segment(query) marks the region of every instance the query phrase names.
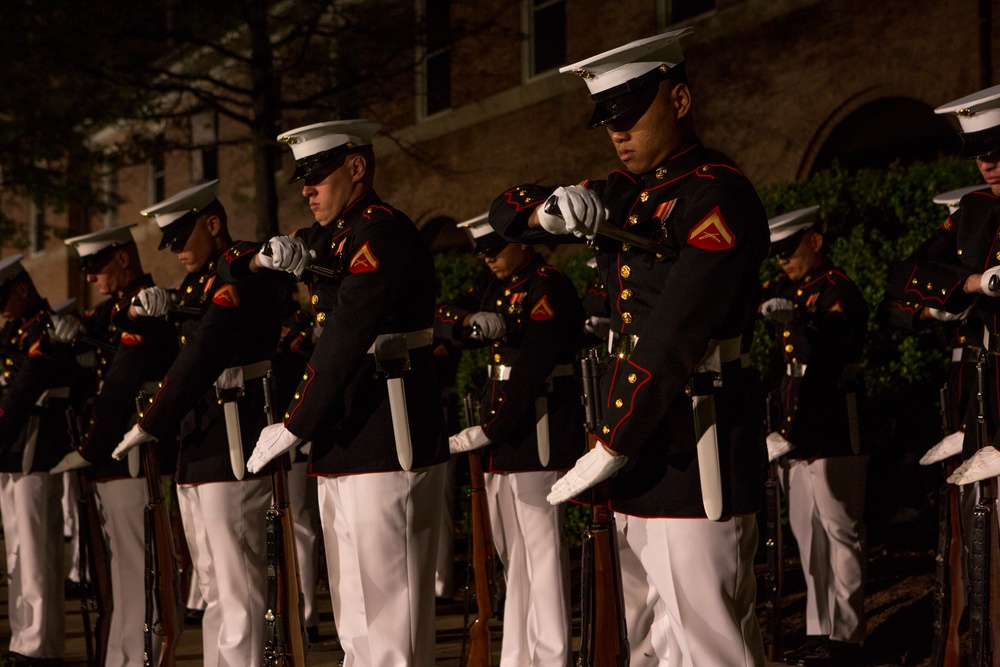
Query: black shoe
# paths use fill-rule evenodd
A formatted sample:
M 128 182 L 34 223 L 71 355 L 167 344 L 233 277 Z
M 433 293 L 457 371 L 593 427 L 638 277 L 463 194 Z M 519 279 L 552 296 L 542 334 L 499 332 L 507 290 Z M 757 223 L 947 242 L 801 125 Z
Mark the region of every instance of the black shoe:
M 201 626 L 204 614 L 204 610 L 187 608 L 185 612 L 184 620 L 184 624 L 190 626 Z
M 64 582 L 64 590 L 65 598 L 70 600 L 83 598 L 87 593 L 87 585 L 82 582 L 66 579 Z
M 315 644 L 319 643 L 320 639 L 320 634 L 318 626 L 308 626 L 306 630 L 307 637 L 310 644 Z
M 801 667 L 863 667 L 865 663 L 862 647 L 858 644 L 853 644 L 834 640 L 830 640 L 823 646 L 817 649 L 813 654 L 804 656 L 797 664 Z
M 799 660 L 813 654 L 829 643 L 829 637 L 825 635 L 807 635 L 805 640 L 802 645 L 795 649 L 786 651 L 783 659 L 786 663 L 793 664 L 797 664 Z

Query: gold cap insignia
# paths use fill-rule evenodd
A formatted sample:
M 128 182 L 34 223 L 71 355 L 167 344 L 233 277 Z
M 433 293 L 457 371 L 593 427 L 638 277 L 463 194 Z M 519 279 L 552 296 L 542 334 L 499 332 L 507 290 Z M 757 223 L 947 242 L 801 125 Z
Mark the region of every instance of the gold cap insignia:
M 594 75 L 588 70 L 584 68 L 578 68 L 573 70 L 573 73 L 584 79 L 594 78 Z

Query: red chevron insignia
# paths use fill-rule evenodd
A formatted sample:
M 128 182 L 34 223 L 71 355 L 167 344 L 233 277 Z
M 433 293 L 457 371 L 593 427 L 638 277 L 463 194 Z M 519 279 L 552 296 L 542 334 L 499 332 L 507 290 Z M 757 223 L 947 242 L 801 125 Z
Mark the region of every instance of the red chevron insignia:
M 225 307 L 236 307 L 241 303 L 235 286 L 231 284 L 225 284 L 215 293 L 212 299 L 212 303 Z

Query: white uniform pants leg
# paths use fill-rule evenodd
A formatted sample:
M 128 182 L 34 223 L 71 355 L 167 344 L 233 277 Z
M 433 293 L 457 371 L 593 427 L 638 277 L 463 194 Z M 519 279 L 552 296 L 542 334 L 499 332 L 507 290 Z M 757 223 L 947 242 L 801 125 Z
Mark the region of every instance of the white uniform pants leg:
M 62 478 L 62 497 L 61 501 L 63 517 L 63 538 L 69 538 L 70 544 L 70 557 L 69 570 L 66 578 L 75 582 L 85 581 L 88 574 L 80 572 L 79 498 L 80 492 L 76 472 L 66 472 L 58 476 Z
M 864 583 L 866 559 L 863 516 L 867 462 L 867 456 L 846 456 L 809 461 L 795 460 L 790 463 L 788 496 L 790 525 L 799 547 L 804 575 L 807 583 L 807 634 L 828 635 L 834 640 L 857 644 L 865 638 L 864 600 Z
M 675 655 L 678 649 L 670 647 L 675 643 L 669 629 L 669 619 L 665 606 L 649 582 L 644 568 L 636 555 L 629 546 L 627 537 L 629 516 L 615 512 L 619 561 L 622 577 L 623 598 L 630 652 L 630 667 L 653 667 L 666 666 L 672 649 Z
M 306 627 L 316 627 L 320 624 L 316 600 L 316 590 L 318 553 L 318 504 L 315 478 L 307 475 L 309 463 L 304 461 L 292 465 L 288 477 L 288 493 L 292 515 L 300 580 L 302 588 L 304 607 L 304 619 Z
M 182 520 L 185 538 L 191 559 L 193 573 L 191 584 L 198 587 L 200 597 L 205 604 L 202 622 L 203 650 L 203 664 L 207 666 L 219 664 L 219 648 L 217 639 L 221 631 L 221 609 L 211 550 L 208 544 L 201 504 L 197 494 L 197 486 L 177 485 L 178 506 Z
M 224 482 L 179 486 L 179 495 L 183 512 L 184 505 L 196 505 L 204 526 L 203 534 L 193 547 L 188 533 L 189 547 L 198 570 L 199 578 L 207 604 L 202 627 L 207 667 L 233 667 L 260 664 L 263 658 L 264 600 L 266 585 L 266 556 L 265 515 L 271 499 L 269 478 L 262 478 L 239 482 Z M 207 568 L 198 563 L 206 558 L 211 562 Z M 216 652 L 216 663 L 210 663 L 208 656 Z
M 42 473 L 0 473 L 0 512 L 3 521 L 8 583 L 8 613 L 11 630 L 10 650 L 29 657 L 42 658 L 60 658 L 64 656 L 65 638 L 65 613 L 64 609 L 62 515 L 60 501 L 62 494 L 62 481 L 60 477 Z
M 113 610 L 109 632 L 108 652 L 104 667 L 142 667 L 145 649 L 143 627 L 145 619 L 145 596 L 141 594 L 145 570 L 145 506 L 148 500 L 147 485 L 145 478 L 127 478 L 94 483 L 94 487 L 100 507 L 102 524 L 107 542 L 112 588 Z M 153 635 L 154 653 L 158 653 L 161 637 Z
M 441 464 L 410 472 L 389 472 L 318 478 L 319 500 L 327 557 L 330 588 L 338 636 L 345 653 L 345 667 L 421 667 L 434 664 L 434 568 L 444 484 L 445 464 Z
M 570 663 L 570 633 L 567 556 L 562 541 L 562 508 L 550 506 L 545 497 L 562 473 L 555 471 L 485 474 L 487 496 L 492 528 L 501 527 L 498 553 L 504 565 L 506 584 L 506 600 L 504 610 L 504 629 L 500 667 L 561 667 Z
M 727 520 L 643 518 L 631 516 L 628 520 L 627 541 L 645 570 L 649 582 L 664 605 L 669 618 L 669 630 L 677 650 L 671 650 L 667 664 L 673 667 L 700 667 L 710 665 L 733 667 L 761 667 L 765 664 L 763 646 L 755 612 L 756 584 L 753 567 L 758 535 L 755 516 L 734 517 Z
M 439 538 L 435 568 L 435 593 L 436 597 L 450 598 L 454 593 L 454 519 L 453 515 L 454 501 L 455 471 L 456 458 L 452 457 L 447 463 L 444 497 L 440 519 Z

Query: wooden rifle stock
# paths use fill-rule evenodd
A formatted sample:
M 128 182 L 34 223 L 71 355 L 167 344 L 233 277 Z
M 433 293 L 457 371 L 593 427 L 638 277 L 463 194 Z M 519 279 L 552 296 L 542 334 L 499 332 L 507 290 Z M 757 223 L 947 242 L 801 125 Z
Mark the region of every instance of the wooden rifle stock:
M 936 576 L 934 596 L 934 637 L 931 654 L 933 663 L 942 667 L 960 667 L 961 647 L 958 627 L 965 605 L 965 587 L 963 579 L 963 539 L 961 534 L 960 501 L 959 487 L 942 481 L 938 494 L 938 545 L 936 557 Z M 940 400 L 942 432 L 946 437 L 952 433 L 949 387 L 946 382 L 939 391 Z M 945 480 L 955 470 L 957 464 L 953 457 L 943 462 Z
M 468 627 L 470 646 L 465 667 L 492 667 L 492 654 L 489 622 L 501 597 L 496 576 L 496 564 L 497 560 L 486 495 L 481 450 L 468 451 L 470 471 L 470 501 L 471 545 L 477 615 L 475 620 Z M 471 394 L 464 398 L 464 412 L 467 427 L 476 424 L 474 402 Z
M 266 514 L 267 554 L 267 572 L 268 584 L 266 597 L 264 667 L 304 667 L 308 643 L 305 626 L 304 603 L 300 579 L 292 513 L 288 493 L 287 473 L 291 465 L 290 455 L 286 453 L 275 459 L 270 465 L 272 503 Z M 269 370 L 263 379 L 265 403 L 264 408 L 268 424 L 274 423 L 272 391 L 273 374 Z
M 584 533 L 582 555 L 581 640 L 578 667 L 627 667 L 631 661 L 625 619 L 622 581 L 615 520 L 608 503 L 610 482 L 605 481 L 591 490 L 592 520 Z M 601 408 L 599 398 L 600 374 L 596 349 L 590 349 L 581 362 L 587 443 L 588 450 L 599 445 L 594 434 L 601 419 Z
M 161 640 L 159 666 L 172 667 L 176 664 L 177 645 L 183 629 L 183 603 L 180 593 L 180 582 L 171 517 L 166 504 L 160 472 L 161 468 L 158 445 L 154 443 L 143 443 L 141 447 L 148 498 L 144 515 L 145 543 L 145 611 L 144 636 L 145 646 L 144 665 L 151 665 L 154 658 L 153 635 L 159 636 Z M 146 394 L 140 391 L 135 400 L 138 415 L 141 420 L 145 406 Z
M 765 545 L 767 561 L 767 569 L 765 573 L 765 586 L 768 596 L 768 619 L 765 629 L 765 642 L 767 646 L 767 655 L 770 660 L 780 660 L 783 656 L 783 636 L 781 598 L 783 586 L 783 538 L 781 524 L 781 497 L 778 480 L 778 461 L 769 463 L 768 474 L 765 484 Z M 768 394 L 766 400 L 766 429 L 769 434 L 773 429 L 772 409 L 772 395 Z
M 80 545 L 80 569 L 86 572 L 89 580 L 88 593 L 81 596 L 80 602 L 83 621 L 88 665 L 104 665 L 107 655 L 113 609 L 112 585 L 109 558 L 93 487 L 87 467 L 76 470 L 80 493 L 78 501 Z M 79 448 L 79 431 L 73 409 L 68 408 L 66 415 L 71 442 L 75 448 Z M 89 603 L 92 597 L 96 618 L 91 629 Z
M 974 511 L 970 560 L 970 640 L 969 667 L 1000 667 L 1000 643 L 996 635 L 997 625 L 1000 621 L 1000 591 L 996 590 L 1000 582 L 1000 557 L 996 524 L 997 500 L 996 479 L 989 479 L 979 482 L 980 500 Z M 978 399 L 979 409 L 977 424 L 978 445 L 980 449 L 992 445 L 985 419 L 985 408 L 983 392 L 986 362 L 984 352 L 977 363 Z

